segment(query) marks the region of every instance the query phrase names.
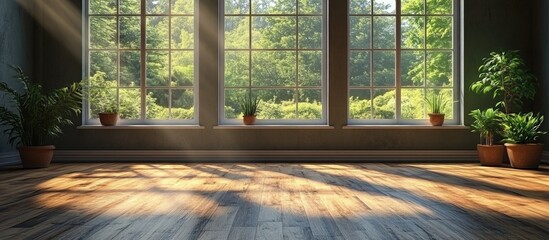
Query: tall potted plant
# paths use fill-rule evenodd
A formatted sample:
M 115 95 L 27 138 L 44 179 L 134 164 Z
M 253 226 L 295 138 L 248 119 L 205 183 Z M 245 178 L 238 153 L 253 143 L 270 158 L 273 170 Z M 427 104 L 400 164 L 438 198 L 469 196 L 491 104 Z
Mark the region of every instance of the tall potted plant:
M 30 81 L 29 77 L 24 74 L 23 70 L 19 67 L 11 66 L 17 73 L 16 77 L 23 85 L 23 91 L 21 92 L 9 87 L 5 82 L 0 83 L 0 92 L 3 92 L 8 99 L 2 102 L 6 105 L 0 107 L 0 124 L 8 127 L 2 132 L 8 136 L 9 143 L 17 146 L 23 167 L 28 168 L 35 168 L 48 167 L 51 161 L 55 147 L 49 144 L 50 138 L 62 134 L 61 126 L 74 124 L 68 117 L 73 114 L 78 115 L 81 110 L 81 89 L 79 84 L 74 83 L 67 87 L 53 90 L 49 93 L 45 93 L 41 85 Z
M 429 118 L 429 120 L 432 126 L 442 126 L 444 122 L 445 115 L 443 112 L 444 109 L 448 103 L 448 99 L 447 101 L 442 94 L 433 94 L 425 98 L 425 102 L 427 103 L 429 114 L 428 112 Z
M 243 112 L 243 123 L 246 125 L 251 125 L 255 124 L 256 116 L 258 107 L 260 100 L 256 97 L 258 96 L 252 97 L 251 95 L 247 95 L 241 100 L 240 105 Z
M 504 115 L 502 123 L 503 129 L 502 134 L 510 161 L 512 167 L 516 168 L 533 169 L 538 168 L 541 158 L 543 150 L 543 144 L 537 142 L 539 138 L 547 133 L 547 132 L 539 130 L 541 125 L 544 121 L 544 117 L 538 114 L 534 116 L 532 112 L 524 114 L 512 114 Z
M 502 145 L 494 145 L 493 143 L 495 134 L 501 131 L 501 112 L 496 109 L 490 108 L 484 111 L 477 109 L 472 111 L 469 115 L 473 117 L 474 121 L 471 125 L 472 132 L 478 132 L 480 136 L 480 144 L 477 144 L 477 149 L 481 165 L 490 166 L 498 166 L 502 164 L 505 147 Z

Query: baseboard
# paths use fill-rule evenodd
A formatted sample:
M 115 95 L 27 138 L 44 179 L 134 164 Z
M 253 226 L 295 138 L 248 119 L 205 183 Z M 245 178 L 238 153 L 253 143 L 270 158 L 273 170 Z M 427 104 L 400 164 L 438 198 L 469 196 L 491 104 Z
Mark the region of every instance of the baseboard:
M 13 152 L 0 153 L 0 166 L 16 165 L 20 164 L 19 154 L 15 151 Z
M 442 151 L 422 150 L 387 150 L 381 151 L 375 150 L 217 150 L 213 151 L 205 150 L 56 150 L 53 162 L 172 162 L 478 162 L 477 154 L 475 150 L 446 150 Z
M 549 164 L 549 151 L 544 151 L 542 158 L 542 163 L 547 164 Z

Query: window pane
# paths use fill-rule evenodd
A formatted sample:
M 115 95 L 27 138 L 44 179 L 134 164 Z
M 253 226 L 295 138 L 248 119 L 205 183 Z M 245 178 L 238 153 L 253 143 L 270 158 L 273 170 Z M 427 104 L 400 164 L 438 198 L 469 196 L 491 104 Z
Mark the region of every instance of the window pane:
M 92 14 L 115 14 L 116 12 L 116 0 L 90 0 L 89 4 L 89 13 Z
M 448 51 L 446 52 L 427 52 L 427 86 L 453 86 L 452 71 L 452 52 Z
M 401 56 L 401 78 L 402 86 L 424 86 L 425 82 L 424 83 L 425 62 L 424 64 L 425 59 L 423 51 L 402 51 Z
M 373 54 L 373 71 L 374 86 L 395 86 L 395 51 L 374 51 Z
M 147 119 L 169 119 L 169 89 L 155 89 L 153 90 L 147 90 L 146 107 L 146 115 Z
M 424 101 L 425 97 L 423 88 L 403 88 L 401 91 L 401 117 L 404 119 L 426 119 L 425 109 L 425 105 Z
M 168 12 L 169 0 L 146 0 L 146 13 L 149 14 L 167 14 Z
M 371 17 L 354 16 L 350 16 L 350 49 L 371 49 L 371 36 L 370 38 L 371 30 L 370 32 L 371 26 Z
M 424 48 L 425 34 L 424 17 L 402 17 L 402 30 L 401 47 L 405 49 L 417 49 Z
M 373 102 L 374 108 L 374 119 L 395 119 L 396 113 L 396 104 L 395 89 L 374 89 L 374 98 Z
M 161 17 L 155 16 L 153 17 L 147 17 L 147 24 L 146 47 L 149 49 L 167 49 L 169 46 L 169 17 Z
M 90 76 L 93 76 L 99 72 L 105 73 L 105 79 L 111 81 L 111 80 L 116 82 L 117 78 L 117 68 L 118 56 L 115 51 L 90 51 Z
M 249 12 L 249 0 L 224 0 L 224 10 L 225 14 L 248 14 Z
M 296 21 L 295 17 L 273 17 L 270 16 L 266 17 L 252 17 L 252 49 L 291 49 L 296 48 Z
M 170 117 L 172 119 L 194 119 L 194 94 L 192 89 L 173 89 L 172 92 L 172 107 Z
M 350 14 L 371 14 L 371 4 L 372 4 L 370 0 L 349 0 L 349 10 Z
M 299 79 L 299 86 L 321 86 L 322 78 L 322 51 L 301 51 L 297 54 L 299 54 L 299 75 L 298 73 Z
M 349 115 L 350 119 L 372 119 L 372 107 L 371 90 L 367 89 L 363 90 L 364 89 L 350 89 L 349 106 L 350 106 L 349 111 Z
M 401 0 L 401 9 L 402 14 L 424 14 L 425 10 L 424 9 L 425 0 Z
M 299 0 L 299 14 L 322 14 L 322 1 L 324 0 Z
M 121 88 L 119 91 L 119 99 L 120 103 L 119 112 L 119 117 L 122 119 L 139 119 L 141 118 L 140 114 L 141 110 L 141 92 L 139 88 Z
M 224 69 L 225 85 L 227 87 L 234 87 L 238 86 L 241 87 L 245 87 L 249 85 L 249 51 L 225 51 L 225 57 L 224 61 L 225 65 Z
M 432 49 L 452 49 L 452 17 L 427 17 L 427 48 Z
M 252 0 L 252 14 L 295 14 L 296 10 L 295 5 L 295 0 Z
M 349 69 L 350 77 L 350 82 L 351 86 L 370 86 L 370 51 L 351 51 L 350 54 L 349 66 L 350 70 Z
M 254 51 L 252 54 L 252 86 L 296 86 L 296 55 L 294 51 Z
M 451 89 L 427 89 L 427 97 L 431 96 L 434 94 L 438 95 L 442 95 L 444 99 L 443 102 L 446 102 L 446 104 L 442 112 L 442 113 L 446 114 L 445 119 L 453 119 L 453 90 Z
M 123 14 L 139 14 L 141 10 L 141 0 L 119 0 L 120 2 L 120 13 Z
M 187 14 L 192 15 L 194 12 L 194 0 L 171 0 L 171 13 L 174 14 Z
M 239 16 L 226 16 L 225 19 L 225 49 L 245 49 L 249 48 L 249 17 Z
M 254 89 L 252 94 L 258 97 L 261 101 L 261 102 L 258 108 L 258 119 L 297 119 L 297 110 L 295 98 L 296 98 L 296 90 L 292 89 L 260 89 L 258 90 Z
M 117 45 L 117 22 L 116 17 L 90 17 L 90 49 L 115 49 Z
M 452 0 L 427 0 L 427 13 L 430 14 L 452 14 L 452 8 L 453 10 L 452 3 L 453 5 Z
M 120 17 L 120 48 L 125 49 L 139 49 L 141 40 L 140 17 Z
M 299 42 L 299 49 L 322 49 L 322 17 L 318 16 L 308 16 L 306 17 L 299 17 L 299 32 L 298 36 Z
M 374 34 L 373 44 L 374 48 L 379 49 L 393 49 L 397 47 L 395 42 L 396 36 L 396 17 L 378 16 L 380 17 L 374 17 L 374 30 L 373 34 Z
M 141 68 L 140 67 L 140 57 L 141 55 L 139 51 L 130 51 L 126 52 L 120 52 L 120 85 L 126 87 L 139 87 L 140 85 Z
M 194 17 L 171 17 L 171 27 L 172 27 L 171 31 L 172 49 L 194 49 Z
M 172 51 L 171 56 L 171 72 L 172 76 L 171 82 L 171 86 L 193 86 L 194 80 L 194 51 Z
M 298 119 L 312 120 L 317 119 L 322 119 L 322 98 L 320 89 L 303 89 L 299 90 L 298 113 Z
M 374 14 L 395 14 L 396 4 L 395 0 L 374 0 Z
M 225 104 L 224 108 L 225 116 L 226 119 L 242 119 L 242 110 L 240 106 L 241 101 L 248 93 L 247 89 L 243 88 L 237 88 L 235 89 L 225 89 Z M 259 107 L 260 107 L 264 104 L 260 104 Z
M 147 81 L 147 86 L 169 86 L 169 73 L 168 68 L 169 64 L 168 57 L 168 51 L 147 51 L 146 73 Z

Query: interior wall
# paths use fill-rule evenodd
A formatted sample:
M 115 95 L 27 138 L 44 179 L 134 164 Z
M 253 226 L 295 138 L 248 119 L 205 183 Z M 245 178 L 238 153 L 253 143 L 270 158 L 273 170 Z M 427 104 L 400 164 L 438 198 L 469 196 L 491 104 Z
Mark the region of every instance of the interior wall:
M 65 135 L 54 142 L 58 149 L 77 150 L 109 149 L 170 150 L 218 150 L 234 149 L 253 150 L 299 149 L 308 150 L 470 150 L 474 149 L 479 138 L 468 129 L 342 129 L 346 124 L 346 93 L 345 89 L 347 76 L 345 65 L 347 57 L 347 44 L 330 45 L 330 110 L 329 123 L 335 129 L 213 129 L 217 124 L 217 36 L 217 0 L 200 0 L 199 7 L 202 11 L 200 17 L 200 52 L 200 124 L 206 129 L 188 129 L 166 130 L 159 129 L 137 130 L 86 130 L 73 127 L 66 128 Z M 464 0 L 464 60 L 464 110 L 465 124 L 471 123 L 467 113 L 476 108 L 484 108 L 494 105 L 489 96 L 480 96 L 473 94 L 468 90 L 468 86 L 477 79 L 479 66 L 483 57 L 494 51 L 509 49 L 520 49 L 529 63 L 531 58 L 531 1 L 511 0 Z M 43 71 L 40 76 L 52 85 L 77 81 L 81 78 L 81 64 L 80 59 L 63 50 L 63 45 L 58 43 L 56 39 L 46 37 L 41 40 L 43 47 L 38 50 L 44 60 L 38 63 Z M 330 1 L 330 38 L 341 38 L 346 36 L 347 17 L 344 15 L 347 1 Z M 81 0 L 71 0 L 75 6 L 81 7 Z
M 28 75 L 32 75 L 33 71 L 33 66 L 32 62 L 33 56 L 33 23 L 28 13 L 14 0 L 0 1 L 0 81 L 9 83 L 8 85 L 17 89 L 21 89 L 21 85 L 13 78 L 14 73 L 8 65 L 16 65 L 22 67 Z M 3 132 L 0 136 L 0 165 L 2 160 L 1 156 L 15 151 L 14 147 L 7 143 L 7 137 Z M 5 104 L 6 100 L 0 95 L 0 101 Z M 4 129 L 1 125 L 0 131 Z
M 534 3 L 533 26 L 535 38 L 533 40 L 533 48 L 534 58 L 533 63 L 534 69 L 534 73 L 538 78 L 540 85 L 540 90 L 538 93 L 536 100 L 537 105 L 535 110 L 542 112 L 545 117 L 544 130 L 549 130 L 549 104 L 546 99 L 549 95 L 549 0 L 535 0 Z M 549 150 L 549 135 L 546 135 L 544 139 L 545 145 L 545 150 Z

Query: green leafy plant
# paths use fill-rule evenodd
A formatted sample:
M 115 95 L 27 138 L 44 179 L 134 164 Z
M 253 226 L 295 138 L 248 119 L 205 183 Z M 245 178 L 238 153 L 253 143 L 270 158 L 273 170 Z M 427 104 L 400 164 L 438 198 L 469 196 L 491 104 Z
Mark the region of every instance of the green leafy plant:
M 497 107 L 503 107 L 506 114 L 513 112 L 515 106 L 519 106 L 526 100 L 533 100 L 536 92 L 536 77 L 526 69 L 524 62 L 516 50 L 513 51 L 507 51 L 499 53 L 492 52 L 489 57 L 483 59 L 483 63 L 479 68 L 479 76 L 480 80 L 472 84 L 471 88 L 474 92 L 486 94 L 492 92 L 494 98 L 501 96 L 503 99 L 497 103 Z
M 13 145 L 22 146 L 35 146 L 46 145 L 47 137 L 57 136 L 62 133 L 61 127 L 65 125 L 72 125 L 73 123 L 68 117 L 72 114 L 78 115 L 81 110 L 81 101 L 82 97 L 80 84 L 74 83 L 67 87 L 53 90 L 49 93 L 45 93 L 41 85 L 36 83 L 31 82 L 29 78 L 20 67 L 14 66 L 10 66 L 17 73 L 16 77 L 23 85 L 23 91 L 20 92 L 10 87 L 4 82 L 0 83 L 0 92 L 6 93 L 7 101 L 1 101 L 6 104 L 0 107 L 0 124 L 8 127 L 2 132 L 8 136 L 8 142 Z
M 257 96 L 251 97 L 253 96 L 247 95 L 242 99 L 241 100 L 240 105 L 244 116 L 256 116 L 257 112 L 257 109 L 260 101 Z
M 88 100 L 90 104 L 90 108 L 92 113 L 117 113 L 119 110 L 116 97 L 116 81 L 106 81 L 106 73 L 102 72 L 97 72 L 94 76 L 82 81 L 83 91 L 84 98 Z
M 544 117 L 538 114 L 534 116 L 532 112 L 524 114 L 519 113 L 508 114 L 503 116 L 502 125 L 503 129 L 502 131 L 503 141 L 509 143 L 523 144 L 530 143 L 534 143 L 538 141 L 538 138 L 546 134 L 547 132 L 539 130 L 541 125 L 544 121 Z
M 483 111 L 479 109 L 474 110 L 469 114 L 475 121 L 471 124 L 472 132 L 478 132 L 480 135 L 480 142 L 482 143 L 484 138 L 484 144 L 492 146 L 493 144 L 494 134 L 501 132 L 502 113 L 496 109 L 490 108 Z
M 442 94 L 433 94 L 425 98 L 425 103 L 426 101 L 429 111 L 429 113 L 437 114 L 441 114 L 446 107 L 449 101 L 447 99 L 446 100 Z

